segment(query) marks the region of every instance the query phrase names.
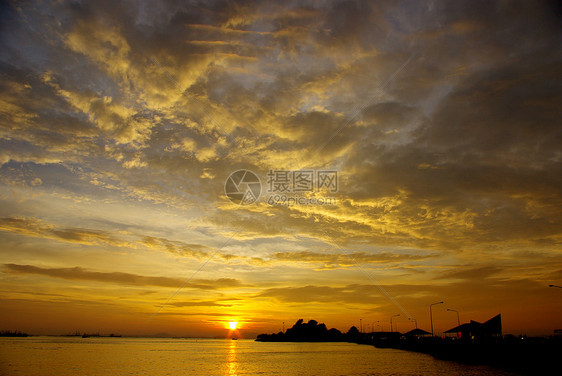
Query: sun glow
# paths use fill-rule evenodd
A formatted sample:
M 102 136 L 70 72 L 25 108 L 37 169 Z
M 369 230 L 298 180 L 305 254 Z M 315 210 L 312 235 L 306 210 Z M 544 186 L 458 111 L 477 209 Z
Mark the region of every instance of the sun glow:
M 229 326 L 230 330 L 235 330 L 237 327 L 238 323 L 234 321 L 232 321 L 228 323 L 228 328 Z

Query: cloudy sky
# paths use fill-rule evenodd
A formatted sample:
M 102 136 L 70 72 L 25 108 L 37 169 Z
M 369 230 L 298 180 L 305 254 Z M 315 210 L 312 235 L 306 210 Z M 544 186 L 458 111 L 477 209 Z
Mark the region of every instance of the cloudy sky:
M 227 321 L 239 321 L 243 334 L 278 331 L 300 318 L 314 319 L 344 330 L 363 321 L 364 329 L 388 330 L 391 315 L 402 332 L 418 326 L 429 330 L 429 303 L 446 302 L 433 308 L 437 333 L 457 325 L 456 309 L 462 321 L 483 321 L 501 312 L 505 332 L 547 334 L 562 326 L 562 290 L 547 286 L 562 283 L 562 241 L 561 10 L 556 1 L 397 1 L 363 2 L 103 1 L 18 1 L 2 5 L 0 23 L 0 321 L 5 329 L 42 333 L 93 331 L 129 334 L 224 335 Z M 236 170 L 251 170 L 261 181 L 261 195 L 255 203 L 231 201 L 225 193 L 225 181 Z M 295 177 L 294 171 L 313 171 L 314 188 L 300 193 L 290 183 L 284 195 L 301 201 L 288 203 L 270 186 L 283 172 Z M 337 171 L 337 189 L 318 189 L 320 171 Z M 251 185 L 243 182 L 238 187 L 242 193 Z

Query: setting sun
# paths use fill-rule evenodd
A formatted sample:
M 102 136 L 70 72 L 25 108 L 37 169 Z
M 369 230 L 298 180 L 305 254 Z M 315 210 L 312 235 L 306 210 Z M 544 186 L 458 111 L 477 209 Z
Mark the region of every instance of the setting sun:
M 234 321 L 232 321 L 228 323 L 228 325 L 231 330 L 235 330 L 237 327 L 238 323 Z

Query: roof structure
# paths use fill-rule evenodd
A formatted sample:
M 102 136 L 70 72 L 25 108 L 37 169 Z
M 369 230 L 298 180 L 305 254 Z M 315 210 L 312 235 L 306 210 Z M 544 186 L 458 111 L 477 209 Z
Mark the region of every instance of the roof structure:
M 465 333 L 471 336 L 475 335 L 482 336 L 498 335 L 501 336 L 502 334 L 501 313 L 483 323 L 481 323 L 471 320 L 470 323 L 465 323 L 445 331 L 445 333 Z
M 404 334 L 406 336 L 417 336 L 430 335 L 431 333 L 426 331 L 422 329 L 416 328 Z

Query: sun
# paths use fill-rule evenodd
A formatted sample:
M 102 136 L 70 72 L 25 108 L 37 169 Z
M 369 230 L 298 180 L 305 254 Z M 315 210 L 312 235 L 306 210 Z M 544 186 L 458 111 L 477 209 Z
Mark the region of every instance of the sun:
M 238 323 L 236 321 L 232 321 L 228 323 L 228 325 L 230 329 L 231 330 L 235 330 L 237 327 Z

